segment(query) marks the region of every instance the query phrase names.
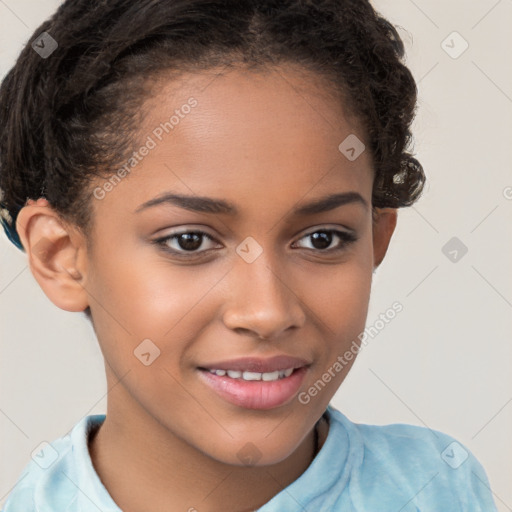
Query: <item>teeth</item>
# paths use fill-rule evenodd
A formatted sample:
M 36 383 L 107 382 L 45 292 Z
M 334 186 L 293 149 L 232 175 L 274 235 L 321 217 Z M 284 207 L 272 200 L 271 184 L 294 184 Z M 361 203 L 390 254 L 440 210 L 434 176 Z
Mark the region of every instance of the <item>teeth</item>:
M 292 368 L 284 370 L 284 376 L 286 377 L 290 376 L 293 372 L 294 368 Z
M 289 377 L 293 372 L 295 368 L 290 368 L 283 370 L 277 370 L 273 372 L 269 372 L 263 373 L 258 372 L 227 370 L 210 369 L 209 372 L 219 376 L 224 376 L 227 374 L 228 377 L 235 379 L 242 379 L 248 381 L 257 381 L 261 380 L 266 381 L 275 381 L 284 378 Z
M 254 372 L 244 371 L 242 375 L 242 379 L 245 380 L 261 380 L 262 374 L 263 373 Z
M 279 371 L 275 371 L 273 372 L 263 373 L 262 376 L 262 380 L 265 381 L 274 381 L 279 379 L 280 373 Z

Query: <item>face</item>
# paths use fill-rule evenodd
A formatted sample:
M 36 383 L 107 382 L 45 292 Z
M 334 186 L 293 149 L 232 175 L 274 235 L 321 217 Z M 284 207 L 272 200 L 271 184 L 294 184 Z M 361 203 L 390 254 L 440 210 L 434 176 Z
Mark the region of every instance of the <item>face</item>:
M 241 464 L 247 453 L 260 464 L 278 463 L 293 452 L 312 429 L 355 361 L 343 358 L 365 327 L 373 271 L 384 255 L 393 228 L 392 215 L 384 215 L 372 225 L 371 197 L 373 178 L 372 160 L 367 150 L 351 161 L 338 147 L 350 134 L 365 139 L 356 121 L 346 116 L 342 104 L 327 94 L 321 84 L 289 68 L 256 73 L 233 70 L 224 75 L 198 74 L 162 85 L 147 105 L 147 115 L 141 130 L 141 148 L 114 185 L 97 181 L 94 201 L 93 249 L 86 255 L 82 293 L 86 295 L 105 362 L 109 387 L 117 387 L 109 396 L 109 414 L 136 430 L 153 432 L 156 436 L 179 438 L 192 448 L 228 464 Z M 318 207 L 318 202 L 335 194 L 336 198 Z

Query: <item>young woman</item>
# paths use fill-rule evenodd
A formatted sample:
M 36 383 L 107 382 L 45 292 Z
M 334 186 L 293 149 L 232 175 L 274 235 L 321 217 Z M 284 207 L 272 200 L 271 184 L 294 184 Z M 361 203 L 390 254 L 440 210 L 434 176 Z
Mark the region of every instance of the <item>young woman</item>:
M 27 466 L 5 504 L 4 512 L 105 511 L 143 512 L 340 511 L 496 511 L 485 472 L 470 451 L 445 433 L 409 425 L 376 426 L 353 423 L 329 403 L 354 363 L 366 321 L 373 271 L 383 260 L 395 227 L 398 209 L 415 203 L 426 180 L 420 163 L 408 152 L 417 93 L 412 75 L 402 62 L 404 48 L 395 28 L 363 0 L 67 0 L 36 32 L 0 88 L 0 179 L 3 225 L 11 241 L 27 254 L 32 273 L 48 298 L 65 311 L 85 312 L 92 323 L 104 358 L 109 393 L 107 414 L 85 416 L 68 434 L 46 445 Z

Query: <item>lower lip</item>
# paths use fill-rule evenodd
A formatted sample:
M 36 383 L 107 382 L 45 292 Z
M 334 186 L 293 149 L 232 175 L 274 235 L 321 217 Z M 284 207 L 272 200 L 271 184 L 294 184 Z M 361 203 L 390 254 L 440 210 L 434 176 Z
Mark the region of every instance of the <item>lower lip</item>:
M 235 405 L 249 409 L 271 409 L 283 405 L 292 399 L 297 393 L 303 381 L 307 371 L 306 367 L 296 369 L 289 377 L 282 378 L 275 381 L 246 381 L 242 379 L 235 379 L 225 376 L 219 376 L 206 370 L 199 370 L 201 379 L 222 398 Z

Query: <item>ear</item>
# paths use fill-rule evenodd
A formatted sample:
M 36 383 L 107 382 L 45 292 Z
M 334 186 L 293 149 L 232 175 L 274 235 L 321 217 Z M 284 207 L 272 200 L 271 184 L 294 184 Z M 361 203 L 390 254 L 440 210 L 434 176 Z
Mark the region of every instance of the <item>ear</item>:
M 36 280 L 44 292 L 53 303 L 61 309 L 72 312 L 82 311 L 88 307 L 88 296 L 84 287 L 86 271 L 86 255 L 84 239 L 73 227 L 63 222 L 58 213 L 51 207 L 46 199 L 41 198 L 37 201 L 29 200 L 26 206 L 21 209 L 17 217 L 16 226 L 20 239 L 29 259 L 29 266 Z
M 374 261 L 374 270 L 380 265 L 384 258 L 397 223 L 397 209 L 387 208 L 375 208 L 373 219 L 373 239 Z

